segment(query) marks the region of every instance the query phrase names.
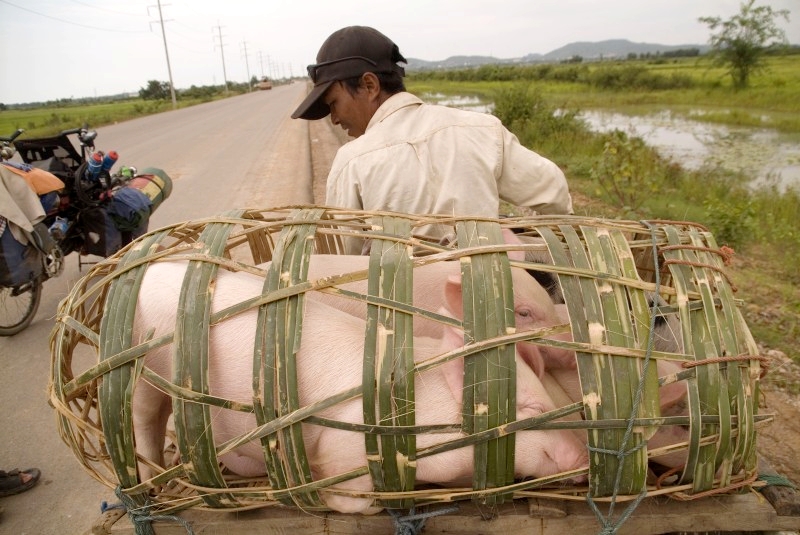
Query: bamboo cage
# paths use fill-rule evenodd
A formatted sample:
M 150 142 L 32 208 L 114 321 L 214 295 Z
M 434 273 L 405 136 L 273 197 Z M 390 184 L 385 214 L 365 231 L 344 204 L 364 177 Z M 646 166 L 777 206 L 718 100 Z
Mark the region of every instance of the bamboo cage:
M 491 505 L 517 498 L 535 497 L 629 501 L 663 494 L 684 499 L 751 488 L 756 478 L 756 427 L 771 417 L 757 414 L 758 382 L 764 368 L 726 274 L 725 255 L 706 228 L 688 222 L 607 220 L 573 216 L 476 219 L 340 210 L 312 205 L 240 211 L 154 230 L 91 269 L 62 301 L 51 337 L 52 371 L 49 393 L 61 436 L 90 475 L 153 514 L 169 514 L 189 508 L 237 511 L 284 504 L 310 511 L 327 510 L 320 498 L 331 486 L 359 475 L 371 475 L 376 506 L 403 508 L 468 500 Z M 318 406 L 300 406 L 292 363 L 303 329 L 303 305 L 314 292 L 340 295 L 367 303 L 362 385 Z M 583 400 L 532 419 L 516 420 L 514 408 L 514 344 L 521 341 L 575 350 Z M 357 470 L 318 482 L 311 477 L 303 445 L 303 426 L 338 424 L 316 415 L 323 408 L 354 397 L 364 400 L 364 422 L 350 429 L 363 434 L 369 461 Z M 415 375 L 449 359 L 465 359 L 462 439 L 418 451 L 415 438 L 438 430 L 414 426 Z M 587 484 L 571 484 L 581 471 L 522 481 L 513 478 L 514 433 L 527 429 L 562 429 L 571 427 L 586 429 L 590 453 Z M 257 311 L 252 402 L 219 398 L 208 389 L 209 329 L 247 312 Z M 510 271 L 517 266 L 557 278 L 570 322 L 536 330 L 516 331 L 506 311 L 513 310 Z M 174 422 L 165 444 L 167 467 L 150 466 L 152 477 L 141 479 L 142 458 L 133 439 L 131 402 L 137 381 L 146 381 L 172 397 Z M 178 319 L 164 336 L 135 330 L 137 296 L 144 273 L 160 262 L 187 263 Z M 454 320 L 414 305 L 411 287 L 417 269 L 436 262 L 458 262 L 462 278 L 464 320 Z M 413 460 L 457 447 L 473 448 L 474 472 L 471 487 L 415 486 Z M 644 438 L 662 425 L 688 428 L 688 440 L 670 448 L 686 454 L 686 465 L 669 478 L 654 482 Z M 414 362 L 413 324 L 423 318 L 462 328 L 468 343 L 460 349 L 422 363 Z M 211 314 L 209 289 L 220 272 L 244 273 L 264 279 L 262 294 Z M 310 254 L 341 254 L 354 248 L 368 250 L 369 266 L 312 280 L 306 276 Z M 685 415 L 662 416 L 659 411 L 659 380 L 655 364 L 660 358 L 683 364 L 681 373 L 660 378 L 660 383 L 685 382 L 687 394 Z M 220 461 L 218 456 L 252 440 L 261 445 L 269 474 L 259 478 L 236 476 Z M 253 414 L 253 429 L 223 444 L 214 443 L 209 428 L 211 408 Z M 683 352 L 669 353 L 653 350 L 653 326 L 657 316 L 678 318 Z M 147 367 L 149 351 L 170 345 L 176 367 L 172 377 L 160 377 Z M 426 238 L 433 228 L 454 238 L 447 243 Z M 522 243 L 504 243 L 502 229 L 515 230 Z M 347 290 L 356 281 L 368 281 L 366 293 Z M 525 260 L 508 260 L 509 251 L 525 252 Z M 553 334 L 572 333 L 572 341 L 555 340 Z M 563 421 L 568 414 L 582 415 L 577 421 Z

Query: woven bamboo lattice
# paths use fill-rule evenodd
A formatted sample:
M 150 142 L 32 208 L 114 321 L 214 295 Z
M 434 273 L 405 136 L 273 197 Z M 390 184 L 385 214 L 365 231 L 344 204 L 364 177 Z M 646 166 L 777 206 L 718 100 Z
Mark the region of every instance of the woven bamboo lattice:
M 757 348 L 739 311 L 718 245 L 709 231 L 692 223 L 615 221 L 571 216 L 476 220 L 299 206 L 265 210 L 242 210 L 216 217 L 173 225 L 149 233 L 119 253 L 94 266 L 61 303 L 51 341 L 53 363 L 49 397 L 56 411 L 61 435 L 90 475 L 154 513 L 167 514 L 190 507 L 239 510 L 291 503 L 307 510 L 325 510 L 319 496 L 331 485 L 358 475 L 371 474 L 376 503 L 393 509 L 471 499 L 488 504 L 532 496 L 629 501 L 662 494 L 685 498 L 750 486 L 756 469 L 756 424 L 770 419 L 757 413 L 758 386 L 762 368 Z M 292 356 L 302 331 L 304 295 L 325 291 L 369 303 L 365 338 L 363 386 L 315 406 L 299 406 Z M 507 393 L 514 390 L 513 343 L 523 341 L 575 350 L 584 403 L 574 403 L 538 418 L 517 421 Z M 463 439 L 437 449 L 417 451 L 415 437 L 434 430 L 414 427 L 415 374 L 448 358 L 465 359 Z M 301 425 L 337 425 L 315 415 L 323 408 L 354 396 L 364 399 L 364 425 L 350 428 L 363 433 L 369 460 L 365 466 L 335 478 L 314 482 L 305 457 Z M 515 430 L 571 427 L 587 429 L 590 461 L 588 485 L 566 484 L 576 473 L 516 482 L 508 461 Z M 258 310 L 252 403 L 218 398 L 207 388 L 208 334 L 211 327 L 251 310 Z M 152 477 L 140 480 L 132 428 L 131 397 L 136 380 L 146 381 L 173 397 L 175 432 L 167 435 L 167 467 L 151 467 Z M 515 333 L 503 311 L 513 309 L 509 265 L 556 275 L 569 312 L 569 324 Z M 189 263 L 178 325 L 159 337 L 133 331 L 137 296 L 145 270 L 160 262 L 179 260 Z M 424 264 L 459 261 L 463 280 L 464 320 L 460 322 L 412 305 L 411 282 L 415 270 Z M 475 466 L 472 488 L 415 488 L 413 460 L 455 447 L 472 447 Z M 414 363 L 412 323 L 422 317 L 463 327 L 468 346 L 436 361 Z M 688 425 L 689 440 L 671 448 L 686 454 L 685 468 L 658 486 L 648 480 L 648 457 L 659 453 L 640 446 L 655 428 Z M 265 280 L 262 294 L 211 314 L 209 286 L 220 271 L 249 273 Z M 342 254 L 347 243 L 358 248 L 364 240 L 371 245 L 369 268 L 306 281 L 307 260 L 312 253 Z M 660 382 L 685 381 L 688 393 L 685 415 L 660 416 L 656 360 L 683 362 L 685 370 Z M 270 476 L 243 479 L 224 468 L 217 456 L 253 440 L 260 441 Z M 214 444 L 208 433 L 211 407 L 254 414 L 253 429 L 223 444 Z M 663 353 L 652 349 L 652 328 L 656 314 L 679 318 L 683 353 Z M 161 378 L 144 361 L 150 350 L 172 344 L 176 364 L 173 378 Z M 444 244 L 423 237 L 436 227 L 452 230 L 453 242 Z M 501 228 L 536 239 L 520 244 L 504 244 Z M 347 292 L 343 284 L 369 279 L 368 293 Z M 507 251 L 526 251 L 528 261 L 508 261 Z M 555 422 L 570 413 L 585 416 L 577 422 Z M 572 330 L 572 342 L 547 337 Z

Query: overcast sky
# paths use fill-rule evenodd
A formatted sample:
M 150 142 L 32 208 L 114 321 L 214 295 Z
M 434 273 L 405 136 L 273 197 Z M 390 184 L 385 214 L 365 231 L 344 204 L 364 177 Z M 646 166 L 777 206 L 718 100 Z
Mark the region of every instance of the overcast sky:
M 489 55 L 504 59 L 549 52 L 574 41 L 596 41 L 621 38 L 637 42 L 675 45 L 708 43 L 709 29 L 697 21 L 700 16 L 730 17 L 738 12 L 741 0 L 426 0 L 386 1 L 326 0 L 160 0 L 173 81 L 177 88 L 246 81 L 249 77 L 300 75 L 315 58 L 319 46 L 330 33 L 347 25 L 372 25 L 397 43 L 405 57 L 434 61 L 457 55 Z M 151 80 L 170 80 L 157 0 L 0 0 L 0 103 L 16 103 L 98 96 L 137 91 Z M 790 10 L 790 22 L 778 21 L 792 43 L 800 43 L 800 0 L 759 0 L 757 4 Z

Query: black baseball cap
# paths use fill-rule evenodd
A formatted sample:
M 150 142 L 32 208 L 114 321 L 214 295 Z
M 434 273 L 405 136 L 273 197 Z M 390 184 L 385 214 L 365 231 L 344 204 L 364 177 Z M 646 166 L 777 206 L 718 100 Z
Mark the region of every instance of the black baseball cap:
M 371 27 L 359 26 L 349 26 L 336 31 L 328 37 L 321 47 L 316 58 L 317 63 L 308 66 L 308 73 L 315 86 L 291 117 L 314 120 L 326 117 L 331 111 L 321 98 L 330 86 L 337 81 L 359 76 L 367 72 L 380 73 L 389 73 L 396 72 L 404 77 L 404 69 L 397 62 L 407 63 L 406 59 L 400 54 L 398 46 L 387 37 Z

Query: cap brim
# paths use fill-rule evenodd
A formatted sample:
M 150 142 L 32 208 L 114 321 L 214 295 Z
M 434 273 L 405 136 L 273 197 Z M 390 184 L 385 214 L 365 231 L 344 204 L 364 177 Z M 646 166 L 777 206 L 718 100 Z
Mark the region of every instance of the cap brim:
M 333 80 L 317 84 L 291 116 L 294 120 L 298 118 L 309 120 L 314 120 L 321 119 L 329 115 L 330 111 L 329 107 L 323 102 L 322 97 L 327 90 L 334 82 Z

